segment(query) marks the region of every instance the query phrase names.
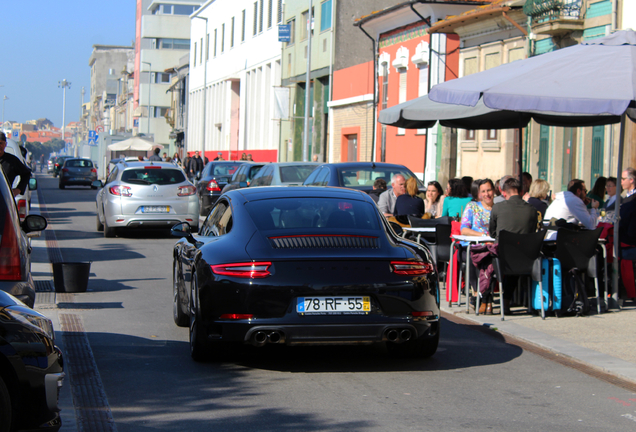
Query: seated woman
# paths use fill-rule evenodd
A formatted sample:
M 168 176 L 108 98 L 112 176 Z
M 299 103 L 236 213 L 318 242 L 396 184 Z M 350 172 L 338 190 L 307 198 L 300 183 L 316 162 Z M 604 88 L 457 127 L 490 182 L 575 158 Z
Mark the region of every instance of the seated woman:
M 494 183 L 489 179 L 474 181 L 472 189 L 472 195 L 477 199 L 468 203 L 462 215 L 461 224 L 461 235 L 468 236 L 480 236 L 488 235 L 491 211 L 494 204 Z M 489 289 L 482 297 L 479 313 L 492 314 L 492 294 Z M 473 265 L 471 260 L 471 285 L 477 293 L 477 282 L 479 275 L 477 268 Z M 462 259 L 466 261 L 466 248 L 462 252 Z M 462 242 L 464 247 L 467 243 Z
M 587 198 L 589 198 L 589 202 L 586 202 L 588 209 L 592 208 L 592 200 L 595 200 L 599 202 L 599 209 L 604 207 L 605 201 L 604 199 L 605 195 L 607 179 L 606 177 L 600 176 L 596 180 L 592 189 L 587 195 Z
M 443 208 L 444 197 L 443 190 L 439 182 L 435 181 L 430 181 L 427 186 L 427 188 L 424 202 L 425 208 L 425 213 L 431 214 L 431 218 L 441 217 L 442 212 Z
M 460 216 L 467 204 L 471 201 L 472 197 L 470 197 L 462 180 L 455 178 L 449 180 L 446 191 L 446 196 L 443 202 L 443 208 L 441 217 L 449 216 L 454 217 Z
M 542 221 L 548 206 L 547 197 L 550 187 L 549 183 L 542 179 L 537 179 L 531 184 L 529 192 L 530 197 L 527 202 L 533 206 L 540 213 L 540 217 L 539 221 Z
M 406 194 L 400 195 L 397 199 L 395 205 L 394 214 L 399 222 L 400 221 L 406 220 L 408 224 L 408 215 L 420 218 L 424 215 L 424 201 L 419 197 L 417 195 L 419 191 L 415 177 L 410 177 L 406 182 Z

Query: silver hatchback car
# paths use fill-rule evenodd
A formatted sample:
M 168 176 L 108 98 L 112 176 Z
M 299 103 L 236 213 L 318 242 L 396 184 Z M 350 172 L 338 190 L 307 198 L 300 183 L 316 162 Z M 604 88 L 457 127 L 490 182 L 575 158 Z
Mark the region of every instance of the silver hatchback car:
M 96 196 L 97 216 L 97 231 L 103 231 L 105 237 L 114 237 L 119 229 L 128 228 L 134 229 L 145 228 L 170 228 L 175 224 L 188 221 L 194 233 L 198 230 L 199 218 L 199 204 L 195 186 L 187 180 L 185 173 L 175 164 L 167 162 L 130 162 L 122 161 L 112 168 L 104 185 L 100 180 L 92 183 L 100 188 Z

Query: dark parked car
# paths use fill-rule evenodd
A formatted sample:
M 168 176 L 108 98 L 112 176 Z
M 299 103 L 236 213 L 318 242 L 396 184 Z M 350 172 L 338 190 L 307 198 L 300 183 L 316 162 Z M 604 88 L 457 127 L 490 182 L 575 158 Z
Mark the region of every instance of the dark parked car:
M 230 190 L 238 189 L 240 188 L 250 186 L 252 179 L 265 164 L 263 163 L 249 163 L 245 163 L 238 168 L 233 175 L 229 182 L 224 186 L 222 190 L 222 194 Z
M 199 207 L 200 215 L 206 216 L 214 204 L 221 195 L 223 189 L 235 172 L 246 161 L 213 161 L 206 164 L 196 185 L 199 202 Z
M 75 157 L 73 156 L 58 156 L 55 161 L 54 164 L 54 169 L 53 176 L 56 177 L 58 176 L 66 159 L 71 159 Z
M 59 188 L 63 189 L 67 186 L 76 185 L 89 186 L 94 189 L 97 188 L 91 184 L 97 180 L 97 170 L 90 159 L 79 158 L 77 159 L 66 159 L 62 168 L 59 174 Z
M 173 298 L 173 318 L 177 325 L 190 327 L 190 353 L 195 360 L 222 353 L 228 341 L 261 346 L 266 344 L 387 343 L 388 350 L 399 355 L 427 357 L 436 353 L 439 337 L 439 290 L 436 271 L 429 251 L 425 247 L 397 236 L 379 212 L 371 197 L 362 192 L 337 188 L 250 188 L 229 191 L 219 199 L 197 235 L 192 235 L 186 223 L 175 225 L 172 235 L 184 237 L 174 245 Z
M 392 177 L 396 174 L 401 174 L 407 179 L 411 177 L 416 177 L 418 188 L 424 190 L 425 188 L 422 182 L 418 179 L 413 172 L 403 165 L 377 162 L 344 162 L 340 163 L 333 163 L 323 164 L 312 173 L 305 181 L 302 185 L 309 186 L 336 186 L 349 188 L 363 191 L 369 193 L 373 188 L 373 184 L 377 178 L 382 178 L 387 182 L 387 186 L 390 187 Z
M 39 215 L 28 215 L 20 222 L 16 205 L 11 191 L 4 175 L 0 175 L 0 289 L 11 294 L 29 306 L 33 308 L 35 297 L 35 289 L 31 274 L 31 260 L 30 256 L 31 250 L 26 237 L 29 233 L 45 229 L 47 225 L 46 219 Z M 31 179 L 29 183 L 35 183 L 36 179 Z
M 268 164 L 261 169 L 257 173 L 253 178 L 250 187 L 261 186 L 300 186 L 319 164 L 315 162 L 279 162 Z
M 29 308 L 10 294 L 0 291 L 0 366 L 0 427 L 0 431 L 29 430 L 57 431 L 61 426 L 58 403 L 59 390 L 64 378 L 62 353 L 55 345 L 54 332 L 52 322 L 43 315 Z

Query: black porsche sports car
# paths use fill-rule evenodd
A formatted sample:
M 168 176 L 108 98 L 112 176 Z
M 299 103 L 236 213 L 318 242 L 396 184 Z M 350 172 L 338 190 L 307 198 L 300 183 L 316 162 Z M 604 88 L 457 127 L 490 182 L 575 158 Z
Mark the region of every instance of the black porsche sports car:
M 176 224 L 171 233 L 181 238 L 174 247 L 173 294 L 173 312 L 175 324 L 189 327 L 191 356 L 196 360 L 222 353 L 227 342 L 249 343 L 253 345 L 282 344 L 386 343 L 389 350 L 397 355 L 427 357 L 436 353 L 439 337 L 439 291 L 436 270 L 429 251 L 425 247 L 397 236 L 366 193 L 342 188 L 320 187 L 261 187 L 233 190 L 220 197 L 197 235 L 192 234 L 187 223 Z

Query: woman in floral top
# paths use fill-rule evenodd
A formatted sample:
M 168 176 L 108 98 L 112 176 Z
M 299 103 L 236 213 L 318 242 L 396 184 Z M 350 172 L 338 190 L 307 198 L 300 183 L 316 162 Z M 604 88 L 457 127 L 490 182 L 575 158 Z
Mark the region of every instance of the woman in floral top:
M 473 182 L 472 195 L 479 200 L 468 203 L 462 215 L 461 224 L 461 235 L 468 236 L 481 236 L 488 235 L 490 217 L 492 208 L 494 203 L 494 187 L 493 182 L 489 179 L 484 179 Z M 480 313 L 492 314 L 492 293 L 488 292 L 481 301 Z M 471 284 L 476 290 L 479 271 L 473 266 L 471 270 Z M 461 257 L 466 260 L 466 251 L 464 250 Z

